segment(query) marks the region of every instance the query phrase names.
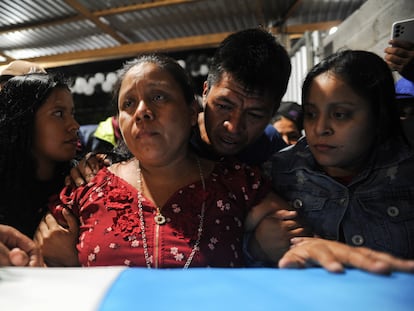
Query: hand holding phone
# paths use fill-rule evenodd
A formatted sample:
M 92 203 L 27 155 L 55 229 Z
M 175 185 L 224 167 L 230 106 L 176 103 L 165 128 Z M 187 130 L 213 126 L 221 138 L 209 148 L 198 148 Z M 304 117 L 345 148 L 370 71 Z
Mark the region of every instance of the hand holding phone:
M 390 46 L 386 47 L 384 51 L 385 53 L 384 59 L 392 70 L 396 71 L 405 78 L 414 82 L 414 18 L 410 19 L 397 21 L 392 24 Z

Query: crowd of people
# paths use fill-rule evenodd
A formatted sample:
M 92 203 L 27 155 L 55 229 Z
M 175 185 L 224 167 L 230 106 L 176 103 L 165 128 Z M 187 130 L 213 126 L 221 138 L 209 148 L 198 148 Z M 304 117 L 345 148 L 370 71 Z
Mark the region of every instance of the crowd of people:
M 284 47 L 267 31 L 257 28 L 236 32 L 225 39 L 214 54 L 203 90 L 201 108 L 186 71 L 173 59 L 160 54 L 144 54 L 125 64 L 120 70 L 115 92 L 118 112 L 116 118 L 122 137 L 111 152 L 117 156 L 109 163 L 104 161 L 105 154 L 87 156 L 73 167 L 72 159 L 76 156 L 78 123 L 73 117 L 74 103 L 67 84 L 58 76 L 43 72 L 26 72 L 8 77 L 0 92 L 0 134 L 2 147 L 1 166 L 2 187 L 9 193 L 0 201 L 0 265 L 69 266 L 125 265 L 153 268 L 176 267 L 241 267 L 245 266 L 304 267 L 313 263 L 336 273 L 348 265 L 380 274 L 395 271 L 414 272 L 414 250 L 410 244 L 414 222 L 410 217 L 414 195 L 411 176 L 413 152 L 402 126 L 391 70 L 397 70 L 407 79 L 411 79 L 409 68 L 414 65 L 413 46 L 393 40 L 385 51 L 385 61 L 372 52 L 346 50 L 335 53 L 310 70 L 303 84 L 301 105 L 283 109 L 282 98 L 285 93 L 291 70 L 289 57 Z M 276 115 L 287 117 L 292 114 L 298 134 L 285 141 L 271 122 Z

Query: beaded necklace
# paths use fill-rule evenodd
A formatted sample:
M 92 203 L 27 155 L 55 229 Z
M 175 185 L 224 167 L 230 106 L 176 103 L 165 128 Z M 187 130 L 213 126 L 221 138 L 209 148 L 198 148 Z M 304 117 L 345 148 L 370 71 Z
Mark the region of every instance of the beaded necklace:
M 145 259 L 147 268 L 151 269 L 151 263 L 148 251 L 148 247 L 145 230 L 145 225 L 143 213 L 143 199 L 142 174 L 139 162 L 137 159 L 137 168 L 138 200 L 138 210 L 140 222 L 140 226 L 143 244 L 144 254 Z M 183 268 L 186 269 L 189 267 L 196 252 L 199 248 L 200 243 L 203 229 L 204 218 L 205 212 L 205 199 L 204 199 L 199 217 L 200 219 L 199 225 L 197 231 L 197 239 L 187 260 Z M 160 209 L 157 205 L 157 213 L 154 217 L 154 220 L 157 226 L 164 225 L 166 222 L 166 218 L 162 214 Z M 199 159 L 196 158 L 203 189 L 204 193 L 206 189 L 204 177 Z

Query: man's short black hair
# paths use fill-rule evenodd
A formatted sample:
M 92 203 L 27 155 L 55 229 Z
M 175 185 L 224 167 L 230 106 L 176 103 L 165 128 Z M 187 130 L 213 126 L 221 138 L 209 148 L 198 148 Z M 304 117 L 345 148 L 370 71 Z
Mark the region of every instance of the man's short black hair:
M 254 28 L 240 31 L 232 34 L 222 41 L 220 45 L 217 49 L 210 63 L 208 76 L 207 80 L 210 87 L 221 80 L 223 73 L 228 73 L 247 90 L 265 96 L 269 96 L 275 101 L 276 111 L 281 100 L 286 91 L 291 71 L 291 66 L 290 59 L 286 50 L 271 33 L 261 28 Z

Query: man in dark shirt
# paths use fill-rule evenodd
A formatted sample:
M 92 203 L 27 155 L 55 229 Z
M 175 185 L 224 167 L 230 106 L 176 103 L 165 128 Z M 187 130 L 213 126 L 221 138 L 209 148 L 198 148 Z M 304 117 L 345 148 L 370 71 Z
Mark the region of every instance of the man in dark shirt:
M 191 139 L 191 143 L 202 156 L 215 159 L 224 156 L 234 156 L 248 164 L 261 164 L 269 158 L 271 154 L 287 146 L 277 131 L 269 124 L 272 117 L 278 109 L 282 98 L 286 91 L 291 69 L 290 59 L 285 49 L 271 33 L 259 28 L 255 28 L 237 32 L 227 37 L 216 50 L 211 62 L 207 79 L 204 83 L 202 101 L 203 110 L 200 114 L 198 128 Z

